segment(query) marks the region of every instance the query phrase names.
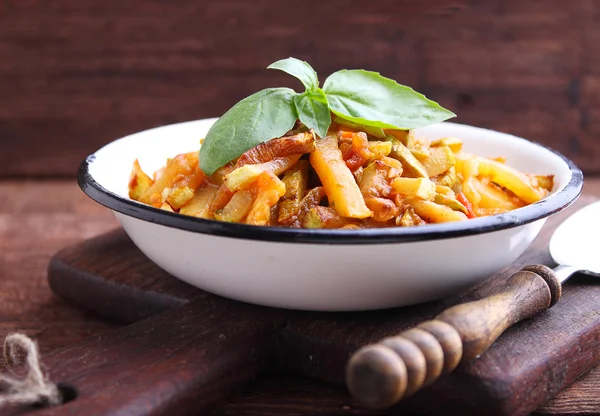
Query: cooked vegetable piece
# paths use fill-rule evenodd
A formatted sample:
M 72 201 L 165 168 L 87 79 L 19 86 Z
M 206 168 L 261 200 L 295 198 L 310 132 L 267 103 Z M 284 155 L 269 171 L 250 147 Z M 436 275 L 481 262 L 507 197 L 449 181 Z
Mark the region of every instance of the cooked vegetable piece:
M 192 152 L 182 155 L 180 155 L 173 159 L 174 163 L 178 162 L 182 163 L 182 167 L 184 168 L 175 175 L 175 180 L 171 189 L 175 189 L 186 186 L 194 191 L 196 190 L 206 182 L 207 177 L 200 169 L 198 163 L 198 152 Z M 166 167 L 165 174 L 159 180 L 159 182 L 163 180 L 163 177 L 169 173 L 168 166 Z
M 161 176 L 140 197 L 140 202 L 155 206 L 160 207 L 164 201 L 163 191 L 166 189 L 176 189 L 180 187 L 186 186 L 195 192 L 204 182 L 206 177 L 199 167 L 198 160 L 198 152 L 189 152 L 191 153 L 181 154 L 170 160 Z
M 468 182 L 468 187 L 469 187 L 480 196 L 477 206 L 480 208 L 500 208 L 508 210 L 512 210 L 526 205 L 516 197 L 505 192 L 501 188 L 494 184 L 487 178 L 478 179 L 476 178 L 471 178 Z
M 485 216 L 502 214 L 508 212 L 508 210 L 501 208 L 475 208 L 475 214 L 473 215 L 481 216 Z
M 427 223 L 415 213 L 413 207 L 409 206 L 404 212 L 402 216 L 398 216 L 396 219 L 396 223 L 398 226 L 409 227 L 413 226 L 426 225 Z
M 441 146 L 437 147 L 434 147 L 429 150 L 429 155 L 426 159 L 422 161 L 423 166 L 428 173 L 428 177 L 434 177 L 444 173 L 445 172 L 455 165 L 455 159 L 452 150 L 447 146 Z
M 429 152 L 427 149 L 421 148 L 410 148 L 410 151 L 413 156 L 422 163 L 429 158 Z
M 280 174 L 292 165 L 300 158 L 301 154 L 310 152 L 314 147 L 314 133 L 311 131 L 296 134 L 292 136 L 285 136 L 265 142 L 249 150 L 240 156 L 235 165 L 235 169 L 228 173 L 226 176 L 238 169 L 248 164 L 257 165 L 263 165 L 264 170 L 251 168 L 246 171 L 239 171 L 233 176 L 240 175 L 236 178 L 241 182 L 245 182 L 244 187 L 250 186 L 262 171 L 269 170 Z M 233 192 L 227 186 L 223 185 L 220 189 L 215 199 L 211 205 L 211 211 L 213 212 L 224 207 L 233 195 Z M 235 186 L 230 184 L 231 188 L 236 190 L 241 188 L 241 186 Z
M 348 130 L 353 132 L 357 132 L 361 131 L 373 137 L 381 139 L 386 139 L 386 134 L 383 129 L 377 127 L 363 126 L 353 122 L 344 119 L 338 116 L 334 116 L 334 123 L 339 124 L 337 125 L 343 126 L 344 130 Z
M 174 210 L 178 210 L 192 199 L 195 193 L 192 189 L 186 186 L 182 186 L 172 191 L 166 200 L 169 204 Z
M 524 174 L 509 166 L 501 163 L 484 158 L 479 158 L 479 173 L 484 176 L 489 176 L 492 181 L 505 188 L 511 191 L 522 200 L 528 204 L 534 203 L 540 200 L 547 195 L 548 191 L 542 188 L 535 188 L 532 184 L 531 179 Z
M 397 130 L 387 129 L 389 130 L 384 130 L 387 135 L 387 139 L 393 141 L 399 141 L 405 146 L 409 148 L 414 147 L 416 141 L 415 140 L 414 132 L 411 130 Z
M 286 172 L 282 180 L 286 188 L 286 193 L 279 202 L 278 223 L 288 225 L 297 220 L 301 202 L 306 194 L 308 179 L 308 162 L 304 160 L 300 160 L 295 166 Z
M 366 134 L 362 132 L 357 133 L 351 133 L 352 141 L 350 147 L 345 146 L 345 152 L 342 152 L 342 157 L 349 169 L 353 171 L 365 164 L 366 162 L 374 157 L 374 153 L 370 149 L 369 143 Z M 345 137 L 347 132 L 343 132 L 341 137 Z
M 429 177 L 427 172 L 421 163 L 415 157 L 408 148 L 398 141 L 393 142 L 392 150 L 390 156 L 394 158 L 399 160 L 402 164 L 405 171 L 409 173 L 414 177 L 418 177 L 427 178 Z
M 158 199 L 162 205 L 163 204 L 167 202 L 166 201 L 172 191 L 172 188 L 164 188 L 161 193 Z
M 365 197 L 365 202 L 367 206 L 373 213 L 373 220 L 377 222 L 387 222 L 399 215 L 400 211 L 399 207 L 391 200 L 386 198 L 376 197 L 371 196 L 369 197 Z
M 271 219 L 271 210 L 278 202 L 280 198 L 284 196 L 286 191 L 284 183 L 273 173 L 269 171 L 262 172 L 256 182 L 257 193 L 253 204 L 246 218 L 246 223 L 252 225 L 260 225 L 265 226 L 269 224 Z
M 449 187 L 453 187 L 457 181 L 457 178 L 455 166 L 451 166 L 447 171 L 442 174 L 435 177 L 431 178 L 432 181 L 438 185 L 441 185 Z
M 330 207 L 320 206 L 314 206 L 309 210 L 304 219 L 302 224 L 304 228 L 323 228 L 327 229 L 338 228 L 353 224 L 352 220 L 341 216 L 336 211 L 336 210 Z
M 455 199 L 446 195 L 440 193 L 436 193 L 434 200 L 435 203 L 447 206 L 453 210 L 463 212 L 464 214 L 468 214 L 466 207 L 461 203 Z
M 227 222 L 241 222 L 245 219 L 252 207 L 256 197 L 257 192 L 255 188 L 252 188 L 236 192 L 226 206 L 219 210 L 215 211 L 214 215 L 216 220 Z
M 342 154 L 337 145 L 337 139 L 335 135 L 329 135 L 324 138 L 316 141 L 316 148 L 310 155 L 310 162 L 320 179 L 322 183 L 329 200 L 330 205 L 342 216 L 350 218 L 364 219 L 370 217 L 372 213 L 365 204 L 359 188 L 350 170 L 342 158 Z
M 474 206 L 472 207 L 478 207 L 481 200 L 481 196 L 477 190 L 477 185 L 478 179 L 474 177 L 468 177 L 462 182 L 461 186 L 462 192 L 465 196 L 468 201 Z
M 161 210 L 164 210 L 170 212 L 174 212 L 173 208 L 167 203 L 163 203 L 160 207 Z
M 209 216 L 213 216 L 216 211 L 224 208 L 234 195 L 234 192 L 232 191 L 223 183 L 219 188 L 216 193 L 215 197 L 213 198 L 209 207 L 208 214 Z
M 272 160 L 276 158 L 309 153 L 314 149 L 315 138 L 314 133 L 311 131 L 301 133 L 291 136 L 285 136 L 280 138 L 276 138 L 260 144 L 241 155 L 236 164 L 236 168 L 250 164 L 261 164 Z
M 318 206 L 321 202 L 326 196 L 325 191 L 323 187 L 319 186 L 311 189 L 302 200 L 300 204 L 298 215 L 298 220 L 294 223 L 293 227 L 301 227 L 304 219 L 312 207 Z
M 457 153 L 461 151 L 463 143 L 460 139 L 452 137 L 445 137 L 432 142 L 431 147 L 443 146 L 447 146 L 451 149 L 453 153 Z
M 526 175 L 529 176 L 532 180 L 533 186 L 538 187 L 544 188 L 548 191 L 552 191 L 554 184 L 554 175 Z
M 361 227 L 359 225 L 355 224 L 348 224 L 343 226 L 339 229 L 360 229 Z
M 377 160 L 368 165 L 364 170 L 359 186 L 361 192 L 364 197 L 385 197 L 389 195 L 391 191 L 391 187 L 388 181 L 388 173 L 391 168 L 390 168 L 381 161 Z
M 129 197 L 134 200 L 139 200 L 141 196 L 151 187 L 154 181 L 149 176 L 145 174 L 141 168 L 138 160 L 136 159 L 131 173 L 129 182 L 128 186 L 129 192 Z
M 351 131 L 341 130 L 339 131 L 338 132 L 338 145 L 343 144 L 352 144 L 352 140 L 354 136 L 355 132 Z
M 479 175 L 479 159 L 471 155 L 459 154 L 455 156 L 456 163 L 455 165 L 456 173 L 461 175 L 465 179 L 469 177 L 475 177 Z
M 370 161 L 384 157 L 389 155 L 392 149 L 392 143 L 389 141 L 369 141 L 368 143 L 369 149 L 373 155 L 369 160 Z
M 357 170 L 363 165 L 355 167 L 357 166 L 352 167 L 348 166 L 348 160 L 353 156 L 352 141 L 348 141 L 343 136 L 338 143 L 340 152 L 342 153 L 342 158 L 353 173 Z
M 271 208 L 270 217 L 270 218 L 267 224 L 269 226 L 273 226 L 275 227 L 280 226 L 277 219 L 278 217 L 279 207 L 278 203 Z
M 158 180 L 163 174 L 166 168 L 166 166 L 159 169 L 155 172 L 153 176 L 153 180 L 154 182 Z M 167 165 L 169 162 L 170 161 L 167 161 Z
M 300 159 L 301 155 L 294 155 L 292 156 L 276 158 L 268 162 L 257 164 L 248 164 L 235 169 L 224 177 L 224 184 L 232 191 L 247 189 L 255 183 L 263 172 L 270 172 L 278 175 L 285 171 L 295 164 Z
M 179 210 L 180 214 L 202 218 L 209 219 L 215 218 L 209 213 L 210 205 L 216 194 L 219 186 L 208 183 L 201 188 L 197 190 L 193 198 Z
M 436 185 L 431 180 L 424 178 L 412 178 L 398 177 L 391 182 L 392 192 L 395 194 L 399 194 L 404 196 L 420 198 L 426 200 L 431 200 L 435 197 L 436 191 Z
M 363 174 L 364 172 L 364 168 L 361 166 L 353 172 L 352 172 L 356 182 L 359 183 L 362 181 Z
M 438 204 L 434 202 L 417 198 L 415 198 L 410 200 L 410 204 L 414 209 L 415 213 L 428 223 L 439 223 L 459 221 L 467 220 L 467 216 L 463 212 L 456 211 L 447 206 Z
M 467 210 L 467 217 L 470 218 L 476 218 L 477 216 L 474 212 L 472 205 L 470 202 L 462 192 L 459 192 L 456 196 L 457 200 L 463 204 Z
M 455 192 L 449 187 L 444 185 L 436 184 L 435 189 L 436 189 L 436 193 L 438 193 L 451 198 L 455 198 Z
M 235 167 L 235 163 L 233 161 L 216 170 L 210 177 L 210 182 L 213 184 L 219 185 L 220 186 L 224 184 L 224 179 L 225 175 L 229 174 Z
M 393 169 L 390 169 L 388 173 L 388 179 L 392 179 L 396 177 L 401 175 L 403 171 L 403 167 L 400 161 L 396 159 L 389 157 L 384 157 L 380 159 L 383 163 Z

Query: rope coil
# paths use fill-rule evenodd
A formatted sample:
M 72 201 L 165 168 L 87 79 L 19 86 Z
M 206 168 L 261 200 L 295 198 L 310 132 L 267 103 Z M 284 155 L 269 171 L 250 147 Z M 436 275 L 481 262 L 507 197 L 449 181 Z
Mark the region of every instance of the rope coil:
M 4 356 L 8 366 L 20 364 L 22 361 L 18 352 L 19 348 L 25 352 L 24 360 L 28 368 L 28 373 L 26 377 L 21 380 L 10 375 L 0 374 L 0 407 L 6 405 L 14 404 L 23 405 L 32 405 L 37 404 L 49 406 L 57 405 L 62 403 L 62 397 L 57 385 L 50 381 L 42 372 L 40 365 L 38 345 L 24 334 L 14 333 L 7 336 L 4 343 Z

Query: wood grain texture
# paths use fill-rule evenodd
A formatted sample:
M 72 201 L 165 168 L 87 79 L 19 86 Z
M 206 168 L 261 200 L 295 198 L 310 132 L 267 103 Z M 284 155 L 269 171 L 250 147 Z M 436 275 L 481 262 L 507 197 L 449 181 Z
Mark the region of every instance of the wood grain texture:
M 84 196 L 72 182 L 50 181 L 14 181 L 0 183 L 0 298 L 0 338 L 13 331 L 23 331 L 38 341 L 44 355 L 58 348 L 66 348 L 88 337 L 121 325 L 101 319 L 87 310 L 56 298 L 50 291 L 46 282 L 46 270 L 51 255 L 61 247 L 104 232 L 118 225 L 111 214 Z M 346 415 L 350 414 L 367 415 L 383 413 L 364 410 L 357 406 L 343 389 L 302 377 L 274 376 L 256 382 L 214 411 L 214 415 L 232 415 L 245 416 L 269 414 L 275 416 L 304 415 Z M 550 401 L 536 411 L 536 415 L 594 415 L 600 407 L 600 367 L 597 367 L 560 392 Z M 600 196 L 600 179 L 586 178 L 584 192 Z
M 300 4 L 270 0 L 253 1 L 135 0 L 124 2 L 101 2 L 94 0 L 3 0 L 0 11 L 0 155 L 0 177 L 37 176 L 74 176 L 80 160 L 103 144 L 127 134 L 165 124 L 220 115 L 240 99 L 260 89 L 276 85 L 299 87 L 288 75 L 264 69 L 271 62 L 291 55 L 310 61 L 323 79 L 332 72 L 343 67 L 372 69 L 421 91 L 459 114 L 458 122 L 497 129 L 545 143 L 568 155 L 587 172 L 600 172 L 599 116 L 600 54 L 600 3 L 589 0 L 526 2 L 518 0 L 491 0 L 379 1 L 366 8 L 363 1 L 306 1 Z M 310 18 L 301 18 L 310 9 Z
M 314 380 L 296 376 L 284 375 L 271 375 L 262 378 L 227 402 L 211 411 L 208 416 L 265 416 L 314 416 L 318 415 L 329 416 L 377 416 L 387 414 L 382 411 L 376 411 L 362 408 L 340 387 L 319 383 Z M 401 416 L 419 416 L 416 414 L 403 412 Z
M 569 388 L 558 393 L 556 397 L 534 412 L 535 415 L 598 415 L 600 407 L 600 398 L 596 390 L 600 382 L 600 367 L 596 367 L 583 377 L 574 382 Z
M 88 198 L 80 192 L 74 183 L 48 181 L 43 183 L 25 182 L 0 182 L 0 270 L 0 340 L 10 332 L 19 331 L 34 337 L 39 342 L 42 353 L 77 342 L 90 335 L 118 326 L 115 322 L 100 319 L 85 309 L 71 307 L 51 293 L 47 285 L 46 270 L 51 257 L 61 246 L 75 243 L 83 237 L 91 237 L 117 225 L 113 216 L 104 209 L 90 202 Z
M 176 279 L 169 278 L 165 279 L 164 273 L 144 256 L 130 256 L 130 242 L 123 238 L 120 228 L 97 238 L 89 239 L 78 245 L 67 249 L 67 255 L 75 254 L 79 249 L 97 253 L 99 258 L 78 258 L 73 264 L 66 264 L 53 257 L 49 266 L 58 275 L 71 275 L 77 270 L 87 270 L 89 279 L 68 282 L 60 279 L 50 279 L 49 286 L 56 293 L 60 293 L 62 298 L 76 302 L 108 318 L 112 318 L 124 323 L 131 323 L 185 305 L 199 293 L 196 289 Z M 97 260 L 104 257 L 113 259 L 112 264 L 108 265 L 104 262 Z M 101 275 L 110 277 L 111 285 L 107 286 L 105 278 L 96 278 Z
M 488 415 L 524 415 L 536 408 L 597 363 L 600 359 L 600 313 L 596 300 L 600 295 L 600 285 L 585 279 L 578 279 L 565 286 L 563 299 L 550 310 L 535 319 L 521 322 L 511 328 L 497 340 L 485 354 L 477 360 L 463 363 L 455 372 L 447 375 L 399 405 L 399 409 L 408 409 L 429 414 L 466 414 L 485 411 Z M 469 292 L 453 299 L 389 311 L 323 314 L 280 310 L 275 313 L 284 323 L 275 325 L 277 336 L 270 368 L 292 372 L 340 385 L 344 382 L 345 366 L 350 354 L 361 346 L 398 333 L 438 314 L 449 306 L 492 294 L 518 267 L 534 263 L 551 264 L 547 244 L 553 228 L 575 208 L 550 219 L 527 253 L 508 269 Z M 99 254 L 97 249 L 88 251 L 90 246 L 79 246 L 60 252 L 51 266 L 49 278 L 53 288 L 61 295 L 60 288 L 85 287 L 94 294 L 101 294 L 96 302 L 79 290 L 68 290 L 65 295 L 71 300 L 116 317 L 129 306 L 118 303 L 124 286 L 138 293 L 136 302 L 155 302 L 157 293 L 173 285 L 172 278 L 155 267 L 141 266 L 142 274 L 149 276 L 148 283 L 138 288 L 139 278 L 129 278 L 143 256 L 131 243 L 129 247 L 122 241 L 127 239 L 122 232 L 120 240 L 112 233 L 108 240 L 113 246 L 106 245 Z M 443 352 L 434 336 L 415 329 L 411 340 L 418 343 L 428 362 L 440 362 L 438 367 L 427 367 L 426 380 L 436 378 L 442 369 L 441 359 Z M 216 315 L 245 317 L 236 313 L 237 302 L 221 302 L 219 308 L 209 308 Z M 198 291 L 202 299 L 180 290 L 181 302 L 214 303 L 214 296 Z M 545 304 L 550 305 L 550 293 L 545 282 L 537 277 L 546 289 Z M 133 302 L 129 308 L 152 311 Z M 591 199 L 582 198 L 576 206 L 582 206 Z M 178 321 L 170 319 L 169 324 L 179 328 Z M 83 265 L 92 265 L 83 272 L 78 268 Z M 99 245 L 103 237 L 99 237 L 91 246 Z M 107 267 L 110 273 L 97 275 Z M 113 288 L 119 294 L 111 300 Z M 162 315 L 143 321 L 148 323 Z M 152 296 L 144 296 L 142 292 L 149 292 Z M 431 360 L 434 353 L 440 357 Z M 257 312 L 265 308 L 254 307 Z
M 55 379 L 76 389 L 78 398 L 60 406 L 37 410 L 37 414 L 48 416 L 77 415 L 107 415 L 126 414 L 156 416 L 161 415 L 198 415 L 228 397 L 242 384 L 253 380 L 265 367 L 268 360 L 268 343 L 272 335 L 273 318 L 266 320 L 266 316 L 248 305 L 238 304 L 229 310 L 229 321 L 224 321 L 220 312 L 222 299 L 213 296 L 207 301 L 195 302 L 112 332 L 90 337 L 87 341 L 46 355 L 43 361 L 46 371 Z M 13 415 L 22 414 L 24 409 L 15 407 Z

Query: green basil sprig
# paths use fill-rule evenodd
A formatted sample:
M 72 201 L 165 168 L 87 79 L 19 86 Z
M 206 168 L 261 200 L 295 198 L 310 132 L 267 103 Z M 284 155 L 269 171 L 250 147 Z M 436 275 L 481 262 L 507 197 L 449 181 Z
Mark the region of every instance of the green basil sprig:
M 342 70 L 334 73 L 326 79 L 323 88 L 326 94 L 332 112 L 342 118 L 361 125 L 391 129 L 407 130 L 422 127 L 455 117 L 455 114 L 443 108 L 439 104 L 428 99 L 423 95 L 406 86 L 400 85 L 396 81 L 382 76 L 378 73 L 364 70 Z
M 259 144 L 283 135 L 292 128 L 297 119 L 320 137 L 325 137 L 331 124 L 331 113 L 348 124 L 362 126 L 369 130 L 394 129 L 407 130 L 422 127 L 449 119 L 456 115 L 423 95 L 375 72 L 363 70 L 341 70 L 331 74 L 320 89 L 317 73 L 307 62 L 290 57 L 273 63 L 267 68 L 281 70 L 299 79 L 306 89 L 300 94 L 289 88 L 267 88 L 240 101 L 215 122 L 205 137 L 200 154 L 200 167 L 207 175 L 211 175 L 219 168 Z

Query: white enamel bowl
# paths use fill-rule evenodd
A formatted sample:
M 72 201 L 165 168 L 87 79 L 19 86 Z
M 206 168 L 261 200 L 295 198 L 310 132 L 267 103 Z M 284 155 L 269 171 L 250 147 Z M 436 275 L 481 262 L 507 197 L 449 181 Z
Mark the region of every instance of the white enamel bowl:
M 94 200 L 112 210 L 132 240 L 146 256 L 170 274 L 194 286 L 218 295 L 255 304 L 292 309 L 328 311 L 368 310 L 404 306 L 444 297 L 466 288 L 509 265 L 524 252 L 539 232 L 547 217 L 566 208 L 579 196 L 583 183 L 582 173 L 574 164 L 556 152 L 521 138 L 489 130 L 452 123 L 443 123 L 422 129 L 418 133 L 432 139 L 445 136 L 454 136 L 464 140 L 464 150 L 483 156 L 505 156 L 508 164 L 526 172 L 555 175 L 555 189 L 542 201 L 506 214 L 454 223 L 416 227 L 360 230 L 303 230 L 274 227 L 258 227 L 199 219 L 162 211 L 128 199 L 128 181 L 134 160 L 138 158 L 143 169 L 150 174 L 163 165 L 168 157 L 195 150 L 215 119 L 206 119 L 151 129 L 114 141 L 87 158 L 81 165 L 78 180 L 83 191 Z

